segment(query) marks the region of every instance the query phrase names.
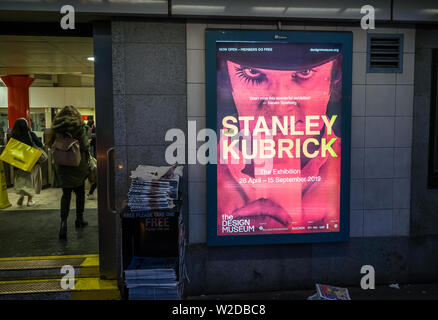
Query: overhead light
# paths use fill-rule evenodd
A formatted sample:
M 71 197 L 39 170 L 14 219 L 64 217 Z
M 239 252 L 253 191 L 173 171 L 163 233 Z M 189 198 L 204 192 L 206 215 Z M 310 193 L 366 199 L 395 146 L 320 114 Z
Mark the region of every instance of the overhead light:
M 426 14 L 430 14 L 435 15 L 433 14 L 438 14 L 438 9 L 421 9 L 420 12 Z
M 221 6 L 201 5 L 173 5 L 172 3 L 172 10 L 179 14 L 199 14 L 204 13 L 206 14 L 221 13 L 225 12 L 226 8 L 225 6 Z
M 93 57 L 88 57 L 87 60 L 90 61 L 95 61 L 95 58 Z
M 341 11 L 341 8 L 317 8 L 311 7 L 313 8 L 307 7 L 308 8 L 302 7 L 288 7 L 286 11 L 286 15 L 291 14 L 306 14 L 310 15 L 314 13 L 317 14 L 332 13 L 336 13 Z
M 285 7 L 265 7 L 259 6 L 261 7 L 252 7 L 252 9 L 251 10 L 257 13 L 264 13 L 264 12 L 268 13 L 279 14 L 283 14 L 286 9 Z
M 167 4 L 167 0 L 132 0 L 129 2 L 133 3 L 137 3 L 142 4 L 140 3 L 149 4 Z M 126 2 L 126 0 L 109 0 L 110 3 L 115 3 Z
M 360 14 L 361 8 L 357 7 L 359 8 L 347 8 L 342 11 L 342 13 L 349 14 Z M 383 10 L 380 8 L 374 8 L 374 10 L 375 12 L 379 12 Z

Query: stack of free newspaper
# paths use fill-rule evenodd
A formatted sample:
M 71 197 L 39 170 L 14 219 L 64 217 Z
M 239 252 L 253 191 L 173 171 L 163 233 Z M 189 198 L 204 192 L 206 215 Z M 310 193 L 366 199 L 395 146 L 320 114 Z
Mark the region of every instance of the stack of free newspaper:
M 128 205 L 131 211 L 146 211 L 168 209 L 174 208 L 173 200 L 178 200 L 178 190 L 179 180 L 182 176 L 183 166 L 169 166 L 157 167 L 144 165 L 140 165 L 131 174 L 132 179 L 130 189 L 128 193 Z
M 170 209 L 174 207 L 174 205 L 171 197 L 172 189 L 169 182 L 165 181 L 153 180 L 148 181 L 137 178 L 132 180 L 129 192 L 128 193 L 128 205 L 131 211 L 142 211 L 166 209 Z
M 132 261 L 128 268 L 124 271 L 125 275 L 125 283 L 129 293 L 129 300 L 179 300 L 180 296 L 178 288 L 177 271 L 178 262 L 176 257 L 133 257 Z

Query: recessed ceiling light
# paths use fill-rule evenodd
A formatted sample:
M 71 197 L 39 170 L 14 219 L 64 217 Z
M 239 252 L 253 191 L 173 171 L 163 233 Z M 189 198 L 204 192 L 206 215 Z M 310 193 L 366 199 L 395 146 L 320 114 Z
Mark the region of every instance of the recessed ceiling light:
M 88 57 L 87 60 L 89 61 L 93 61 L 96 59 L 93 57 Z

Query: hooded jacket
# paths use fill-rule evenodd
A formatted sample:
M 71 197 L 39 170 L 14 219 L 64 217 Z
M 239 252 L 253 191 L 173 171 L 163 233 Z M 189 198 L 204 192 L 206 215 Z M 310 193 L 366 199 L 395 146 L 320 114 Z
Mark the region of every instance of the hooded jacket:
M 54 187 L 63 188 L 75 188 L 83 185 L 88 175 L 88 168 L 89 146 L 88 137 L 87 137 L 84 123 L 74 115 L 66 115 L 61 117 L 55 117 L 52 125 L 52 129 L 55 133 L 54 138 L 60 138 L 68 136 L 68 133 L 75 139 L 79 141 L 81 157 L 80 163 L 78 167 L 65 166 L 54 163 Z

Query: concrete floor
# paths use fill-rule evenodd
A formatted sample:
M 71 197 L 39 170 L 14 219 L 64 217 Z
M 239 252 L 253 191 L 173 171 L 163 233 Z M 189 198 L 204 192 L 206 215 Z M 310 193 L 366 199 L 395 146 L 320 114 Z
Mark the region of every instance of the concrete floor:
M 438 283 L 426 283 L 422 284 L 400 284 L 398 289 L 392 288 L 387 285 L 376 285 L 375 290 L 364 290 L 359 287 L 348 287 L 349 293 L 351 300 L 438 300 Z M 281 291 L 270 292 L 248 293 L 239 293 L 233 294 L 193 296 L 187 297 L 187 300 L 304 300 L 316 293 L 316 289 L 311 290 Z
M 57 255 L 82 254 L 94 254 L 98 253 L 98 230 L 97 207 L 97 189 L 95 192 L 96 200 L 85 200 L 85 220 L 90 223 L 84 230 L 76 231 L 74 226 L 75 214 L 75 197 L 74 193 L 72 194 L 70 216 L 69 215 L 67 241 L 60 241 L 58 238 L 60 219 L 60 201 L 62 193 L 62 189 L 56 188 L 51 188 L 43 189 L 39 195 L 35 195 L 33 199 L 36 203 L 33 207 L 27 207 L 27 198 L 26 196 L 22 207 L 17 205 L 17 201 L 19 197 L 15 192 L 14 188 L 8 188 L 8 198 L 12 206 L 4 209 L 0 209 L 0 257 L 15 257 Z M 86 194 L 89 189 L 89 185 L 86 185 Z

